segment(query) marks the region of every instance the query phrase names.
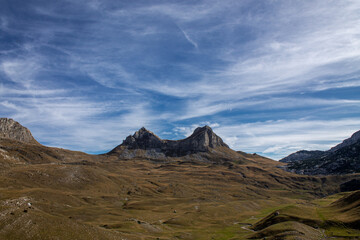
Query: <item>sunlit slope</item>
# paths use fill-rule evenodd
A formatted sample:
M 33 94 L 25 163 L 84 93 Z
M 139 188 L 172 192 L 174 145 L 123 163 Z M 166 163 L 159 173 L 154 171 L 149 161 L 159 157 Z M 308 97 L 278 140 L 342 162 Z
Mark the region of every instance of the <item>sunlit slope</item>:
M 268 239 L 297 239 L 319 239 L 329 237 L 336 239 L 358 239 L 360 236 L 360 191 L 334 195 L 324 199 L 320 199 L 311 203 L 290 205 L 277 209 L 270 214 L 253 224 L 251 229 L 255 231 L 249 238 L 256 239 L 261 239 L 265 237 Z

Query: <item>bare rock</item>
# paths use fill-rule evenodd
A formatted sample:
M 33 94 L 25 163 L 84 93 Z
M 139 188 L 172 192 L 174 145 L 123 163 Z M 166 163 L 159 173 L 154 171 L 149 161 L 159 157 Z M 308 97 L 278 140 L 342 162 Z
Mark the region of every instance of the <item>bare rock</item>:
M 34 138 L 29 130 L 25 127 L 24 127 L 19 123 L 9 118 L 0 118 L 0 138 L 10 139 L 19 141 L 30 144 L 39 144 Z

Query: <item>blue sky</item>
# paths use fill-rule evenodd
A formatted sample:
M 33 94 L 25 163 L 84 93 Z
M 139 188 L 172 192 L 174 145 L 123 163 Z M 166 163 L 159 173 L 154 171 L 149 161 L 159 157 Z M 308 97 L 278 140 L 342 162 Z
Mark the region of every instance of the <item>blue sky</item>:
M 151 130 L 164 139 L 180 139 L 189 135 L 198 126 L 209 124 L 233 149 L 257 153 L 276 159 L 301 149 L 327 149 L 360 129 L 360 1 L 350 1 L 255 1 L 216 0 L 198 1 L 130 1 L 86 0 L 68 1 L 0 0 L 0 116 L 13 118 L 29 128 L 37 139 L 43 144 L 94 153 L 106 152 L 122 142 L 125 137 L 143 126 Z

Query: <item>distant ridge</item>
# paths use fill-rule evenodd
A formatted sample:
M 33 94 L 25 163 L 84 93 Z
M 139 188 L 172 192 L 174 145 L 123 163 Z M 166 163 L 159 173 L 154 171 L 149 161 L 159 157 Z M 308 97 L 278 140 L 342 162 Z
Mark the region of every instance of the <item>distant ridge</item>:
M 208 125 L 203 127 L 199 127 L 195 129 L 192 135 L 187 138 L 179 140 L 162 140 L 152 132 L 143 127 L 132 135 L 130 135 L 124 140 L 122 144 L 113 149 L 109 154 L 114 154 L 124 149 L 136 150 L 137 149 L 148 150 L 152 150 L 159 153 L 163 153 L 166 157 L 167 156 L 177 157 L 199 152 L 207 152 L 211 149 L 219 147 L 224 147 L 229 148 L 227 144 L 225 144 L 221 138 L 214 133 L 212 129 Z
M 311 151 L 305 150 L 301 150 L 291 154 L 278 161 L 282 162 L 286 163 L 300 161 L 311 159 L 320 158 L 330 155 L 338 150 L 356 143 L 360 141 L 360 130 L 356 132 L 350 136 L 352 137 L 346 139 L 341 143 L 337 145 L 326 151 L 315 150 Z
M 32 135 L 30 131 L 30 130 L 23 126 L 19 123 L 10 118 L 0 118 L 0 138 L 10 139 L 19 141 L 30 144 L 39 144 Z
M 288 163 L 290 162 L 301 161 L 314 158 L 318 158 L 324 156 L 326 152 L 324 151 L 317 150 L 311 151 L 305 150 L 301 150 L 299 151 L 298 151 L 289 155 L 288 156 L 281 159 L 280 162 Z
M 351 138 L 346 139 L 341 143 L 337 145 L 334 147 L 333 147 L 328 151 L 333 152 L 334 152 L 341 148 L 346 147 L 360 141 L 360 130 L 356 132 L 350 137 Z
M 341 143 L 330 149 L 326 151 L 310 151 L 302 150 L 291 154 L 284 158 L 279 161 L 287 163 L 289 164 L 283 168 L 288 171 L 294 172 L 299 174 L 316 175 L 342 174 L 355 173 L 360 172 L 360 131 L 356 131 L 350 138 L 346 139 Z

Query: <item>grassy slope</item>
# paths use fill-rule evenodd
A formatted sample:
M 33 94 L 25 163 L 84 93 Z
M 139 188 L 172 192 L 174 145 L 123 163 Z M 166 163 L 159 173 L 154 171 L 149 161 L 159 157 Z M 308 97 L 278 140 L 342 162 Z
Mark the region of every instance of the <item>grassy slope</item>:
M 306 205 L 296 204 L 277 209 L 253 225 L 252 229 L 256 231 L 250 238 L 259 239 L 266 237 L 269 239 L 275 239 L 281 236 L 281 239 L 291 239 L 296 236 L 302 239 L 322 239 L 318 236 L 345 239 L 355 239 L 360 237 L 360 191 L 354 192 L 336 194 L 328 197 L 312 201 Z
M 285 207 L 286 211 L 294 211 L 290 206 L 303 205 L 314 199 L 338 191 L 341 183 L 357 176 L 310 177 L 291 174 L 275 167 L 278 163 L 262 157 L 243 153 L 223 152 L 221 156 L 213 155 L 211 161 L 198 161 L 199 156 L 159 161 L 153 161 L 144 159 L 122 160 L 113 157 L 88 155 L 83 153 L 39 146 L 35 148 L 9 141 L 0 143 L 0 215 L 0 239 L 157 239 L 244 239 L 254 234 L 248 227 L 278 208 Z M 231 158 L 237 159 L 232 164 L 214 160 Z M 295 223 L 286 223 L 286 228 L 301 226 Z M 304 232 L 309 231 L 309 227 L 301 225 Z

